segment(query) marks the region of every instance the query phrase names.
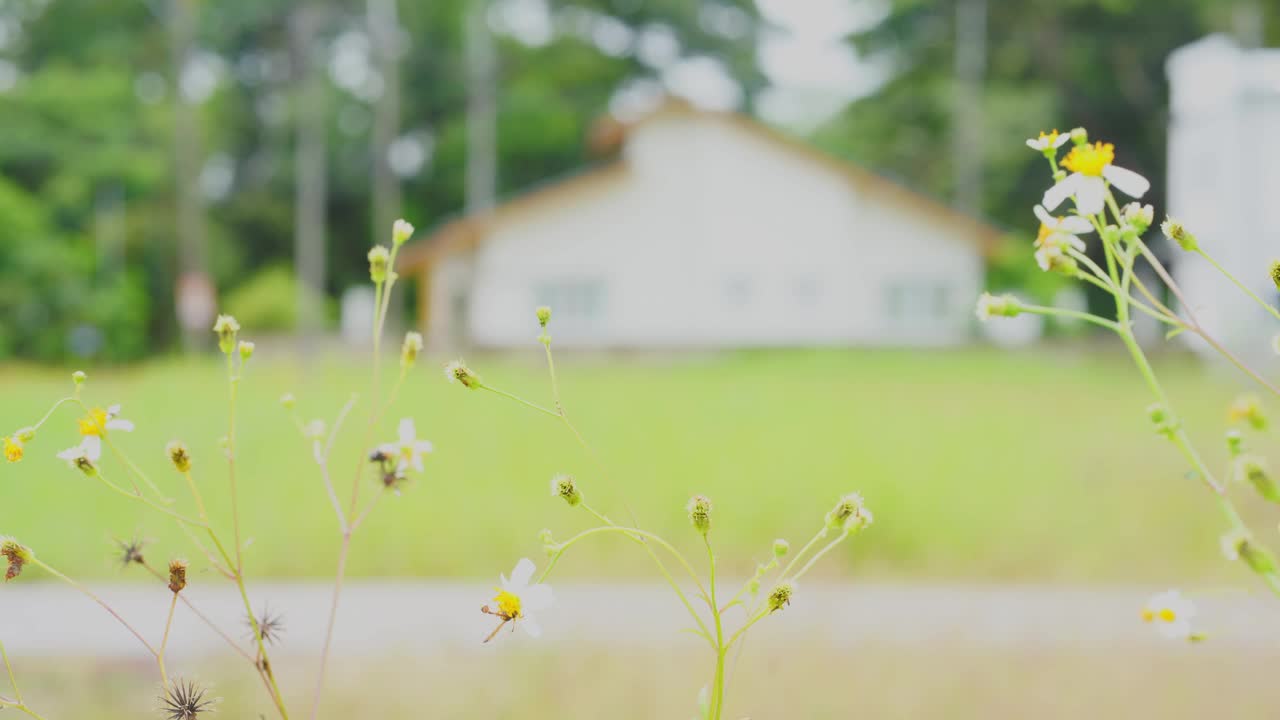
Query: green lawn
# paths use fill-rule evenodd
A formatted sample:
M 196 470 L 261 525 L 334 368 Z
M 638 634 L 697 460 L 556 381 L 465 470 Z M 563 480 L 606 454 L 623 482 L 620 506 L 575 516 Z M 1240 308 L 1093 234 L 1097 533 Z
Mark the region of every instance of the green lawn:
M 1244 578 L 1218 558 L 1219 517 L 1202 488 L 1186 478 L 1174 450 L 1150 430 L 1144 411 L 1151 399 L 1122 358 L 1075 345 L 1035 351 L 769 352 L 674 358 L 561 358 L 565 405 L 611 471 L 606 482 L 559 423 L 511 402 L 444 382 L 438 360 L 421 362 L 377 435 L 391 440 L 398 418 L 410 414 L 436 447 L 425 474 L 401 496 L 385 498 L 355 541 L 352 574 L 493 577 L 522 556 L 540 557 L 537 532 L 546 526 L 562 538 L 586 526 L 590 518 L 548 495 L 548 480 L 556 471 L 574 474 L 591 502 L 621 520 L 624 496 L 643 526 L 697 552 L 682 506 L 693 492 L 715 500 L 713 540 L 732 573 L 747 573 L 776 536 L 805 541 L 840 494 L 860 490 L 877 517 L 875 525 L 819 568 L 829 576 L 931 577 L 1092 581 Z M 245 561 L 251 575 L 329 576 L 335 563 L 338 530 L 308 443 L 300 438 L 276 398 L 291 390 L 304 417 L 332 418 L 353 391 L 366 392 L 368 370 L 335 359 L 308 370 L 259 351 L 243 383 L 239 431 L 243 523 L 252 542 Z M 157 540 L 151 556 L 199 556 L 164 517 L 108 491 L 53 457 L 78 440 L 70 407 L 45 426 L 22 463 L 0 469 L 0 532 L 16 536 L 54 566 L 84 577 L 113 576 L 110 538 L 139 532 Z M 85 398 L 95 405 L 121 404 L 138 431 L 116 437 L 187 513 L 195 509 L 162 452 L 167 441 L 180 437 L 191 446 L 199 481 L 219 527 L 230 528 L 225 469 L 216 442 L 225 432 L 226 388 L 217 363 L 163 362 L 132 369 L 90 371 Z M 1241 386 L 1174 357 L 1157 363 L 1209 458 L 1221 465 L 1226 405 Z M 0 371 L 2 431 L 33 423 L 71 385 L 65 372 L 11 366 Z M 581 544 L 557 572 L 595 577 L 648 574 L 645 556 L 614 537 Z M 550 392 L 536 344 L 527 357 L 476 357 L 471 364 L 489 383 L 548 404 Z M 358 404 L 333 465 L 340 496 L 347 497 L 369 405 Z M 1269 529 L 1280 514 L 1247 501 L 1248 514 Z M 108 474 L 123 482 L 124 471 L 108 458 Z

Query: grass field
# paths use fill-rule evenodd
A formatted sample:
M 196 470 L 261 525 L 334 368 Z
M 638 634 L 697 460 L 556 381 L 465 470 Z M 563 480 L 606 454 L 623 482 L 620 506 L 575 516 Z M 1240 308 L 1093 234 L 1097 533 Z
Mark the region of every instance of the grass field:
M 548 495 L 548 479 L 556 472 L 574 473 L 592 504 L 623 519 L 623 496 L 643 526 L 696 551 L 682 506 L 692 493 L 703 492 L 715 500 L 714 542 L 730 573 L 746 574 L 778 535 L 803 542 L 840 494 L 860 490 L 877 517 L 875 526 L 817 570 L 829 576 L 1097 581 L 1243 578 L 1218 557 L 1219 517 L 1201 487 L 1186 478 L 1173 449 L 1151 431 L 1144 412 L 1150 398 L 1122 357 L 1075 347 L 1027 352 L 767 352 L 679 358 L 561 358 L 562 389 L 568 410 L 610 469 L 607 482 L 560 424 L 499 397 L 445 383 L 436 361 L 420 362 L 377 436 L 390 440 L 398 418 L 409 414 L 436 447 L 425 474 L 401 496 L 385 498 L 355 542 L 351 574 L 488 577 L 506 570 L 521 556 L 539 557 L 538 531 L 546 526 L 562 538 L 585 526 L 589 518 Z M 333 570 L 338 530 L 308 444 L 300 438 L 276 398 L 291 390 L 304 417 L 332 419 L 353 391 L 366 393 L 368 371 L 348 361 L 330 360 L 305 369 L 260 350 L 242 384 L 239 427 L 243 522 L 252 542 L 245 560 L 250 575 L 329 576 Z M 0 468 L 0 532 L 16 536 L 54 566 L 83 577 L 114 575 L 109 538 L 139 532 L 158 541 L 152 555 L 196 555 L 168 520 L 84 478 L 53 455 L 78 441 L 70 408 L 43 428 L 22 463 Z M 90 372 L 85 398 L 93 405 L 121 404 L 138 431 L 116 437 L 187 513 L 195 510 L 162 453 L 165 442 L 178 437 L 189 443 L 215 523 L 229 529 L 225 467 L 215 443 L 225 432 L 226 390 L 218 364 L 195 360 Z M 1243 385 L 1210 375 L 1181 357 L 1157 362 L 1192 431 L 1216 466 L 1224 462 L 1225 406 Z M 33 423 L 71 385 L 64 372 L 12 366 L 0 371 L 0 431 Z M 556 572 L 582 576 L 647 575 L 646 558 L 627 543 L 608 538 L 576 547 Z M 491 384 L 549 404 L 550 387 L 535 348 L 527 357 L 476 357 L 470 364 Z M 357 405 L 333 464 L 340 497 L 348 496 L 369 402 Z M 1247 514 L 1271 528 L 1279 514 L 1246 501 Z M 123 469 L 107 458 L 105 471 L 123 482 Z

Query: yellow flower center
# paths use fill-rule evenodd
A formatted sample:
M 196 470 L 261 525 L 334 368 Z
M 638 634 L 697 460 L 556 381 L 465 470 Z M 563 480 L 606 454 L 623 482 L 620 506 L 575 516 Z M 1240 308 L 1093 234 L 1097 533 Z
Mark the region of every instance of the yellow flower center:
M 521 602 L 519 597 L 505 590 L 499 589 L 497 594 L 494 599 L 500 613 L 510 618 L 516 618 L 520 616 L 521 610 Z
M 1039 134 L 1039 141 L 1046 147 L 1051 148 L 1056 142 L 1059 136 L 1059 132 L 1055 129 L 1049 133 L 1046 133 L 1042 131 Z
M 1159 619 L 1164 622 L 1171 623 L 1176 620 L 1176 614 L 1171 608 L 1161 608 L 1157 614 Z
M 88 416 L 78 420 L 79 430 L 82 435 L 95 435 L 100 436 L 104 434 L 107 421 L 107 413 L 98 407 L 89 412 Z
M 4 437 L 4 454 L 7 461 L 11 463 L 15 463 L 19 461 L 23 458 L 24 450 L 22 443 L 9 437 Z
M 1067 156 L 1062 160 L 1062 164 L 1066 169 L 1089 176 L 1101 176 L 1103 169 L 1114 161 L 1114 145 L 1109 143 L 1096 142 L 1092 144 L 1084 144 L 1073 147 Z
M 1148 608 L 1144 608 L 1141 612 L 1141 617 L 1144 622 L 1149 623 L 1154 621 L 1156 614 L 1152 609 Z

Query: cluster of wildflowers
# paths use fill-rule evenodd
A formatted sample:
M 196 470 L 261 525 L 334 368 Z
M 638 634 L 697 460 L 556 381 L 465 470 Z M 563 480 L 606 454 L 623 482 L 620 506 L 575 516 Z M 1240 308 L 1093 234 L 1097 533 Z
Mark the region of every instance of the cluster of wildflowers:
M 72 375 L 74 393 L 56 402 L 39 422 L 6 435 L 0 441 L 7 463 L 18 463 L 27 458 L 37 436 L 60 408 L 69 406 L 78 410 L 74 425 L 77 442 L 55 456 L 110 491 L 155 510 L 163 520 L 177 522 L 201 558 L 196 565 L 175 555 L 166 565 L 152 566 L 142 538 L 117 541 L 117 557 L 122 568 L 143 568 L 169 593 L 168 611 L 159 643 L 149 639 L 99 596 L 37 557 L 32 549 L 11 538 L 0 538 L 0 551 L 6 582 L 15 580 L 32 566 L 68 583 L 119 621 L 154 657 L 160 677 L 159 711 L 170 720 L 195 720 L 213 711 L 218 701 L 203 687 L 189 680 L 169 678 L 166 652 L 178 603 L 212 628 L 254 670 L 281 720 L 290 718 L 285 696 L 281 693 L 268 649 L 282 641 L 284 618 L 264 608 L 259 614 L 251 609 L 242 556 L 244 547 L 238 504 L 237 475 L 236 397 L 246 369 L 256 350 L 255 343 L 240 338 L 241 326 L 232 315 L 219 315 L 211 330 L 225 362 L 229 401 L 228 431 L 219 443 L 225 457 L 230 501 L 229 535 L 217 528 L 193 473 L 206 469 L 182 440 L 173 439 L 162 450 L 189 496 L 194 512 L 179 512 L 177 503 L 130 458 L 120 435 L 134 430 L 134 423 L 124 418 L 119 404 L 100 406 L 85 401 L 86 373 L 78 371 Z M 424 457 L 432 451 L 431 443 L 418 437 L 413 418 L 400 419 L 395 439 L 380 443 L 372 442 L 424 346 L 420 333 L 408 332 L 400 345 L 399 380 L 385 393 L 381 381 L 381 338 L 396 274 L 394 270 L 397 251 L 412 235 L 413 227 L 401 219 L 393 226 L 391 249 L 379 246 L 369 253 L 370 273 L 375 285 L 372 391 L 373 400 L 366 429 L 367 456 L 378 469 L 379 492 L 362 503 L 365 462 L 360 462 L 352 482 L 350 503 L 340 503 L 328 469 L 335 438 L 355 402 L 354 396 L 330 423 L 318 418 L 304 423 L 297 415 L 298 400 L 290 393 L 280 400 L 307 441 L 335 513 L 342 539 L 338 567 L 344 569 L 352 540 L 384 494 L 398 494 L 411 474 L 425 472 Z M 246 648 L 196 607 L 188 596 L 190 584 L 203 582 L 206 568 L 236 585 L 243 603 L 250 644 Z M 526 584 L 533 571 L 519 566 L 498 600 L 498 611 L 534 630 L 527 614 L 538 608 L 543 592 Z M 318 717 L 337 605 L 344 578 L 339 570 L 310 717 Z M 16 698 L 0 695 L 0 709 L 11 706 L 33 717 L 40 717 L 23 699 L 7 656 L 0 650 Z M 108 466 L 110 458 L 118 459 L 121 472 Z M 516 592 L 525 599 L 511 604 Z
M 707 567 L 705 580 L 687 557 L 668 540 L 641 528 L 628 507 L 629 523 L 621 525 L 590 503 L 577 476 L 559 473 L 550 479 L 550 496 L 564 502 L 571 510 L 591 516 L 597 524 L 558 543 L 550 530 L 543 530 L 538 536 L 549 561 L 540 574 L 531 559 L 520 559 L 508 580 L 504 575 L 493 599 L 480 610 L 498 621 L 483 642 L 491 642 L 507 625 L 524 627 L 535 638 L 542 632 L 533 615 L 551 606 L 553 595 L 545 581 L 566 553 L 578 543 L 598 535 L 615 534 L 628 538 L 652 560 L 654 566 L 686 610 L 694 626 L 687 630 L 704 640 L 715 659 L 714 672 L 699 701 L 699 715 L 702 720 L 721 720 L 725 715 L 726 656 L 755 624 L 799 601 L 798 581 L 826 554 L 871 524 L 873 518 L 860 495 L 853 493 L 840 498 L 827 513 L 814 536 L 794 555 L 788 540 L 774 539 L 768 562 L 758 564 L 754 575 L 729 598 L 717 575 L 718 559 L 712 545 L 716 523 L 714 502 L 705 495 L 693 495 L 685 505 L 686 518 L 706 551 Z M 544 306 L 535 310 L 550 377 L 553 408 L 538 404 L 489 384 L 459 359 L 444 366 L 445 379 L 468 389 L 491 393 L 556 420 L 586 451 L 591 449 L 561 403 L 549 329 L 553 310 Z M 605 480 L 608 472 L 599 464 L 593 470 L 598 479 Z M 761 592 L 768 578 L 768 591 Z
M 1169 440 L 1191 464 L 1194 476 L 1204 485 L 1227 523 L 1221 546 L 1227 559 L 1241 562 L 1280 597 L 1280 571 L 1272 553 L 1251 533 L 1235 506 L 1230 485 L 1244 485 L 1269 502 L 1280 502 L 1280 492 L 1263 459 L 1245 452 L 1243 435 L 1236 429 L 1226 435 L 1231 461 L 1224 484 L 1207 466 L 1169 400 L 1134 332 L 1134 314 L 1144 314 L 1169 327 L 1169 337 L 1185 332 L 1198 336 L 1270 393 L 1280 395 L 1280 389 L 1235 356 L 1205 330 L 1173 278 L 1143 238 L 1156 221 L 1153 206 L 1138 202 L 1150 188 L 1150 183 L 1139 174 L 1114 164 L 1116 148 L 1110 143 L 1091 141 L 1087 131 L 1079 127 L 1065 135 L 1055 131 L 1027 140 L 1027 145 L 1046 159 L 1054 182 L 1031 212 L 1040 224 L 1035 243 L 1035 260 L 1042 271 L 1060 274 L 1100 289 L 1114 300 L 1115 317 L 1024 303 L 1011 296 L 981 295 L 975 312 L 982 321 L 1025 313 L 1083 320 L 1117 334 L 1156 401 L 1147 411 L 1155 432 Z M 1143 620 L 1157 626 L 1165 636 L 1187 640 L 1203 638 L 1191 628 L 1195 605 L 1174 590 L 1154 596 L 1141 613 Z M 1161 234 L 1181 249 L 1208 262 L 1280 322 L 1280 312 L 1215 261 L 1199 238 L 1174 217 L 1159 224 Z M 1258 396 L 1243 395 L 1230 405 L 1229 420 L 1257 433 L 1269 427 Z M 1165 288 L 1149 287 L 1137 271 L 1140 263 L 1152 268 Z M 1279 260 L 1263 270 L 1280 289 Z M 1166 288 L 1178 301 L 1179 311 L 1160 300 Z M 1122 207 L 1116 193 L 1134 199 Z M 1279 334 L 1272 342 L 1280 354 Z M 1072 143 L 1064 156 L 1061 148 Z

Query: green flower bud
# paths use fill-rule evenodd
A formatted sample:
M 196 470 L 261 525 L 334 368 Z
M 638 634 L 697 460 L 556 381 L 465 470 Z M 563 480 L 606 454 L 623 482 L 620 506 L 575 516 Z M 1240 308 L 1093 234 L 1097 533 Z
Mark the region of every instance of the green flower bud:
M 989 293 L 983 293 L 978 300 L 976 308 L 976 314 L 979 319 L 984 322 L 994 317 L 1017 317 L 1022 311 L 1019 301 L 1014 296 L 1006 294 L 998 296 L 994 296 Z
M 1234 458 L 1240 456 L 1243 450 L 1243 435 L 1237 430 L 1229 430 L 1226 434 L 1226 441 L 1229 455 Z
M 1268 420 L 1257 395 L 1245 394 L 1236 398 L 1228 409 L 1228 417 L 1233 422 L 1247 422 L 1254 430 L 1263 431 L 1268 427 Z
M 28 443 L 35 439 L 36 433 L 35 429 L 31 427 L 25 427 L 16 431 L 14 435 L 19 442 Z
M 1128 223 L 1139 236 L 1143 233 L 1152 225 L 1154 218 L 1154 212 L 1153 208 L 1150 204 L 1144 205 L 1137 202 L 1131 202 L 1122 208 L 1122 216 L 1126 223 Z
M 548 324 L 551 318 L 552 312 L 550 307 L 546 306 L 541 306 L 536 309 L 536 316 L 541 327 L 545 328 Z
M 572 476 L 560 474 L 553 477 L 551 481 L 551 492 L 553 496 L 559 497 L 565 500 L 569 506 L 575 507 L 581 504 L 583 498 Z
M 1222 537 L 1222 551 L 1229 561 L 1242 560 L 1257 574 L 1267 574 L 1276 572 L 1276 565 L 1275 560 L 1271 553 L 1264 547 L 1255 543 L 1246 529 L 1236 529 Z
M 1241 470 L 1244 477 L 1254 488 L 1261 497 L 1272 502 L 1280 502 L 1280 489 L 1261 463 L 1255 460 L 1248 460 L 1243 462 Z
M 191 458 L 187 447 L 180 441 L 175 440 L 166 445 L 166 453 L 177 471 L 183 473 L 189 472 L 191 467 Z
M 1168 436 L 1172 436 L 1178 426 L 1176 421 L 1163 404 L 1155 403 L 1147 407 L 1148 415 L 1152 423 L 1157 434 Z
M 478 375 L 468 368 L 460 359 L 449 363 L 445 367 L 445 377 L 452 383 L 457 382 L 470 389 L 479 389 L 483 387 L 481 380 Z
M 377 245 L 370 250 L 367 257 L 369 263 L 371 280 L 375 283 L 380 284 L 387 279 L 388 266 L 390 257 L 389 251 L 383 246 Z
M 775 586 L 771 591 L 767 600 L 767 605 L 771 613 L 780 610 L 784 607 L 789 605 L 797 587 L 794 582 L 785 581 Z
M 1184 250 L 1190 252 L 1198 249 L 1198 243 L 1196 237 L 1185 229 L 1182 223 L 1169 216 L 1161 225 L 1161 229 L 1163 234 L 1172 241 L 1176 243 Z
M 852 533 L 869 526 L 873 521 L 873 517 L 870 511 L 866 508 L 862 497 L 857 493 L 850 493 L 840 499 L 831 511 L 826 515 L 826 526 L 828 530 L 837 531 L 847 530 Z
M 538 537 L 543 547 L 545 553 L 550 557 L 556 555 L 559 551 L 559 546 L 554 540 L 552 531 L 545 528 L 539 532 Z
M 287 393 L 282 395 L 279 401 L 282 406 L 287 409 L 293 409 L 296 405 L 296 399 L 292 393 Z
M 401 366 L 404 368 L 411 368 L 415 363 L 418 355 L 423 347 L 423 338 L 421 334 L 417 332 L 407 332 L 402 345 L 401 358 Z
M 213 330 L 217 334 L 220 349 L 225 355 L 229 355 L 236 349 L 236 341 L 237 335 L 240 329 L 240 325 L 233 316 L 227 315 L 218 315 Z
M 414 226 L 403 219 L 398 219 L 393 224 L 392 234 L 394 245 L 398 246 L 403 244 L 408 241 L 414 232 Z
M 1088 143 L 1088 134 L 1085 128 L 1081 127 L 1077 127 L 1071 130 L 1070 135 L 1071 141 L 1076 145 L 1083 145 Z
M 256 347 L 254 342 L 247 341 L 242 341 L 238 343 L 238 350 L 242 363 L 248 361 L 252 356 Z
M 699 533 L 706 536 L 710 529 L 711 525 L 712 502 L 706 496 L 700 495 L 695 495 L 688 501 L 687 508 L 689 518 L 692 524 Z
M 1272 261 L 1269 268 L 1269 275 L 1273 283 L 1280 290 L 1280 259 Z
M 73 383 L 78 387 L 84 384 L 87 378 L 86 374 L 82 371 L 75 371 L 72 375 Z
M 782 558 L 789 552 L 790 548 L 789 542 L 787 540 L 779 538 L 774 541 L 773 546 L 773 553 L 776 558 Z

